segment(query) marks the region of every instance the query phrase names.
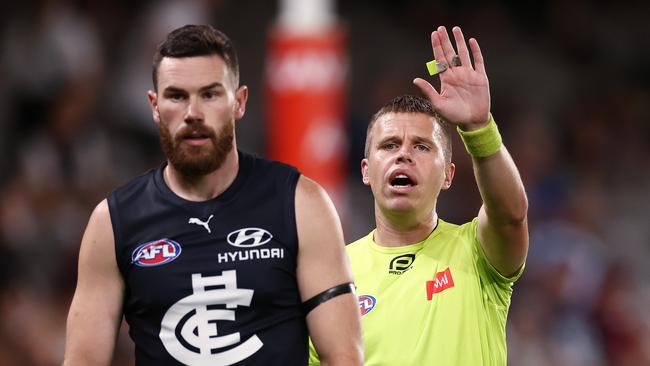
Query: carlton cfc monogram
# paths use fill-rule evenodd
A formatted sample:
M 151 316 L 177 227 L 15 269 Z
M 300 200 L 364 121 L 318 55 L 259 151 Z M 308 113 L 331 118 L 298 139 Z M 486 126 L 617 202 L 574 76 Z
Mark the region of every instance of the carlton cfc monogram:
M 222 335 L 219 331 L 217 321 L 233 321 L 237 318 L 235 309 L 239 306 L 250 306 L 254 290 L 237 288 L 236 270 L 223 271 L 221 275 L 204 277 L 200 274 L 191 274 L 193 294 L 181 299 L 169 308 L 163 317 L 159 336 L 165 348 L 176 360 L 189 365 L 207 365 L 224 366 L 231 365 L 247 358 L 262 348 L 263 343 L 255 334 L 242 342 L 239 332 Z M 225 305 L 225 309 L 221 308 L 215 309 L 213 305 Z M 189 344 L 195 349 L 189 349 L 185 344 Z M 230 347 L 224 351 L 218 351 L 225 347 Z M 217 286 L 226 286 L 222 288 L 213 288 Z M 177 334 L 183 339 L 178 339 Z

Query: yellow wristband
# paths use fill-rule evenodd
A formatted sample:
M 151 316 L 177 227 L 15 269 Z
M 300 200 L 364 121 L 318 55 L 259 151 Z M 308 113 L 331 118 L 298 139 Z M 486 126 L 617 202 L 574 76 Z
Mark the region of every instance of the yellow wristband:
M 490 113 L 488 124 L 485 126 L 479 129 L 471 131 L 464 131 L 457 126 L 457 130 L 463 142 L 468 153 L 474 157 L 488 157 L 498 152 L 502 145 L 502 139 L 492 115 Z

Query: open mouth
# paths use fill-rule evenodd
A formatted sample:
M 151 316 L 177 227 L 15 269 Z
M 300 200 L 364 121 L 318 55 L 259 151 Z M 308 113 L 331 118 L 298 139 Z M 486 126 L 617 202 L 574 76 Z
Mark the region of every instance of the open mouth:
M 416 183 L 416 182 L 408 176 L 405 174 L 401 173 L 396 175 L 390 179 L 390 185 L 393 187 L 411 187 L 417 184 Z

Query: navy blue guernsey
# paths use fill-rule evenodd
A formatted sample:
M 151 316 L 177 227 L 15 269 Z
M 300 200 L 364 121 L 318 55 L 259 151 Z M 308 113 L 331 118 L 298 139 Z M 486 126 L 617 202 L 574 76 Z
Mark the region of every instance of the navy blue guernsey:
M 308 334 L 300 299 L 296 277 L 298 246 L 295 212 L 295 190 L 300 174 L 295 168 L 239 152 L 239 171 L 232 185 L 216 198 L 202 202 L 187 201 L 174 194 L 165 183 L 162 174 L 164 165 L 141 176 L 113 192 L 108 199 L 115 240 L 116 260 L 125 283 L 123 311 L 130 328 L 129 333 L 134 342 L 137 365 L 306 365 L 308 356 Z

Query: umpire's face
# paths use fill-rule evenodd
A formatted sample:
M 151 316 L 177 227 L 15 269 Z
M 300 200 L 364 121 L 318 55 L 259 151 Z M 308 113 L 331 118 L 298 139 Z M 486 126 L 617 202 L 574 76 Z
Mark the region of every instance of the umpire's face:
M 375 200 L 376 208 L 389 217 L 403 213 L 413 215 L 419 220 L 426 220 L 434 211 L 439 192 L 450 187 L 453 178 L 455 167 L 453 163 L 446 163 L 441 136 L 440 126 L 431 116 L 421 113 L 412 113 L 390 112 L 379 117 L 372 128 L 371 144 L 368 156 L 361 163 L 363 183 L 371 187 Z
M 159 126 L 161 137 L 161 145 L 171 164 L 181 172 L 191 175 L 200 175 L 207 174 L 219 168 L 229 153 L 236 153 L 236 144 L 234 138 L 234 123 L 244 115 L 248 91 L 246 86 L 237 87 L 233 76 L 223 59 L 217 55 L 176 58 L 164 57 L 160 63 L 158 70 L 158 90 L 149 92 L 149 99 L 154 119 Z

